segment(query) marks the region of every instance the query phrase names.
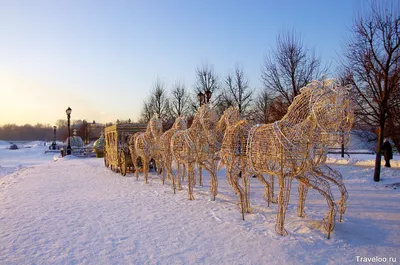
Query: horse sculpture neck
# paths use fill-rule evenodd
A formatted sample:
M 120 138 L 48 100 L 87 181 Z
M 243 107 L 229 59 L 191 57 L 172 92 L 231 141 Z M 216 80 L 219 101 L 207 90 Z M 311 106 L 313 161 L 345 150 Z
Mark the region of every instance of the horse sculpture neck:
M 205 105 L 203 105 L 203 106 L 199 108 L 194 117 L 191 125 L 189 129 L 188 127 L 188 132 L 191 133 L 197 133 L 201 131 L 202 130 L 202 126 L 200 122 L 200 119 L 201 115 L 204 111 Z
M 150 120 L 146 129 L 146 135 L 155 138 L 159 137 L 162 133 L 162 125 L 161 120 L 157 117 L 159 116 L 155 114 Z
M 151 134 L 151 127 L 150 120 L 147 125 L 145 133 L 147 134 Z
M 301 93 L 295 97 L 292 103 L 289 107 L 287 112 L 284 116 L 279 122 L 281 124 L 285 126 L 293 126 L 298 124 L 302 122 L 307 119 L 311 112 L 312 105 L 318 97 L 319 91 L 317 91 L 318 88 L 311 85 L 301 89 Z
M 217 124 L 216 129 L 217 133 L 221 133 L 223 134 L 225 132 L 226 128 L 230 126 L 239 120 L 239 113 L 238 109 L 234 107 L 229 107 L 231 108 L 226 109 Z

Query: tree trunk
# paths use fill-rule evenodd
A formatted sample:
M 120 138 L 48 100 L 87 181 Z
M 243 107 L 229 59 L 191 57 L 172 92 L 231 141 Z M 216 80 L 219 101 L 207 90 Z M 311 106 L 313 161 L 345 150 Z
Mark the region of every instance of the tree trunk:
M 374 180 L 375 182 L 379 182 L 380 180 L 381 160 L 381 152 L 383 140 L 383 136 L 385 121 L 384 119 L 385 115 L 384 113 L 380 113 L 380 125 L 378 133 L 378 140 L 376 150 L 375 170 L 374 171 Z

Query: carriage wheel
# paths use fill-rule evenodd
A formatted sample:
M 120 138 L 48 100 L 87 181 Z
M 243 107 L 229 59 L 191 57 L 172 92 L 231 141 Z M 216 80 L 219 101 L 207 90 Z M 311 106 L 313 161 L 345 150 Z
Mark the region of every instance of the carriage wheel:
M 121 149 L 119 154 L 120 166 L 120 172 L 122 176 L 126 176 L 127 170 L 127 166 L 125 152 L 122 150 Z

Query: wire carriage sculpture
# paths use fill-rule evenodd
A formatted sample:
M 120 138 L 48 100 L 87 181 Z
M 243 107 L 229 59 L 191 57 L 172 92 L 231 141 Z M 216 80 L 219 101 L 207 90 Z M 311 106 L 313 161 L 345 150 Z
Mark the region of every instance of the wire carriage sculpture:
M 106 167 L 110 167 L 114 171 L 119 171 L 124 177 L 128 170 L 134 171 L 133 165 L 134 164 L 130 163 L 129 154 L 128 143 L 130 135 L 136 132 L 142 132 L 146 129 L 146 124 L 135 123 L 131 124 L 118 124 L 109 126 L 104 128 L 104 161 Z

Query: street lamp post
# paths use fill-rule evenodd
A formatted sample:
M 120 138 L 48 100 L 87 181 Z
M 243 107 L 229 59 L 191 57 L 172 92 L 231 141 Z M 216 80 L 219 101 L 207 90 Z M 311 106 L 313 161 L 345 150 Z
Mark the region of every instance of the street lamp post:
M 71 155 L 70 137 L 70 117 L 72 109 L 69 106 L 68 109 L 66 111 L 67 116 L 68 134 L 68 140 L 67 151 L 67 155 Z
M 54 138 L 53 145 L 52 143 L 53 147 L 53 150 L 57 149 L 56 148 L 56 126 L 53 126 Z

